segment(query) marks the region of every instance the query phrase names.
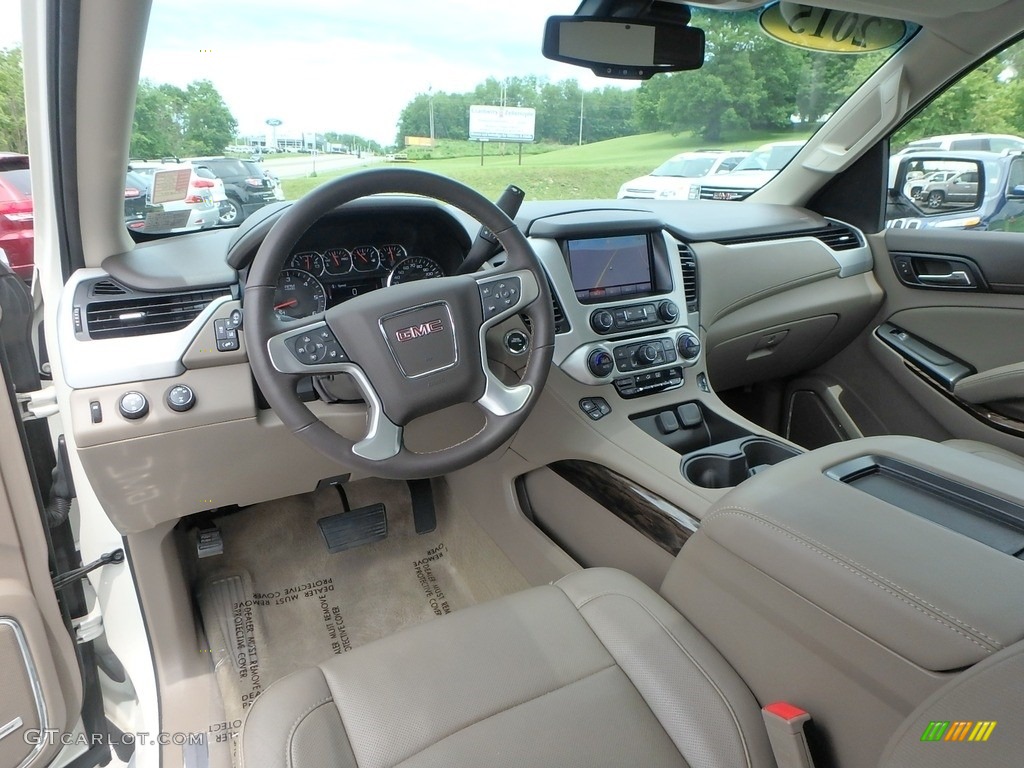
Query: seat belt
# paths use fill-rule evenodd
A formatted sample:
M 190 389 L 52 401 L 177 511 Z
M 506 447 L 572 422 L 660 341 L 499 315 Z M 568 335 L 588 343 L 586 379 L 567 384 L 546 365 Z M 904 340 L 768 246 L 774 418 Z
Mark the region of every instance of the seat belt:
M 762 708 L 762 715 L 778 768 L 815 768 L 804 730 L 806 723 L 812 719 L 806 711 L 788 703 L 779 701 L 768 705 Z

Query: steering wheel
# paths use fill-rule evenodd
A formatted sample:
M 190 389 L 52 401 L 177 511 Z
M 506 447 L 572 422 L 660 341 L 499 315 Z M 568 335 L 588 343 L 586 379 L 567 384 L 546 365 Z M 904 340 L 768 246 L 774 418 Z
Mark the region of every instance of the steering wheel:
M 298 438 L 337 463 L 383 477 L 405 479 L 437 476 L 465 467 L 491 453 L 515 433 L 535 405 L 547 376 L 553 353 L 554 323 L 550 293 L 543 268 L 521 231 L 500 209 L 470 188 L 445 177 L 416 169 L 363 170 L 331 181 L 311 191 L 284 212 L 267 235 L 253 261 L 245 287 L 245 340 L 252 372 L 272 409 Z M 363 294 L 301 321 L 282 321 L 273 309 L 279 272 L 302 235 L 324 214 L 357 198 L 384 193 L 408 193 L 438 200 L 464 211 L 493 233 L 507 255 L 502 267 L 474 274 L 403 283 Z M 347 373 L 361 391 L 368 408 L 365 437 L 354 442 L 331 429 L 307 408 L 296 393 L 296 383 L 305 376 Z M 485 414 L 484 425 L 473 437 L 435 453 L 415 453 L 404 446 L 402 428 L 415 418 L 461 403 L 474 403 Z M 525 314 L 532 324 L 532 341 L 525 371 L 518 385 L 506 386 L 488 369 L 485 340 L 488 329 L 517 313 Z

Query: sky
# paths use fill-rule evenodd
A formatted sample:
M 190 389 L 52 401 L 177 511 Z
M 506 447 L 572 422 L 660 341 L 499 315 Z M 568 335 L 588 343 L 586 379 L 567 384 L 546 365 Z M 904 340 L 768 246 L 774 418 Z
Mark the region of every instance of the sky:
M 316 131 L 358 134 L 387 145 L 394 141 L 399 112 L 416 94 L 434 91 L 463 92 L 489 77 L 540 75 L 553 81 L 574 78 L 586 89 L 619 83 L 598 78 L 587 70 L 543 59 L 540 52 L 544 21 L 550 15 L 571 14 L 579 3 L 575 0 L 518 0 L 500 3 L 489 0 L 275 0 L 154 0 L 141 77 L 182 87 L 197 79 L 211 79 L 238 121 L 240 134 L 268 132 L 265 121 L 273 117 L 282 121 L 277 137 Z M 0 0 L 0 48 L 18 42 L 20 25 L 16 0 Z

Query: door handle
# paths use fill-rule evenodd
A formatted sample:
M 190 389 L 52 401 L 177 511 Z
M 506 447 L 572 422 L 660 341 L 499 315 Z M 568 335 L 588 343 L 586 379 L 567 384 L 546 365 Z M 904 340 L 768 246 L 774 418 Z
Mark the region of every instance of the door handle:
M 972 278 L 966 271 L 961 270 L 957 270 L 944 275 L 917 274 L 917 279 L 922 283 L 928 285 L 950 286 L 969 287 L 974 285 Z

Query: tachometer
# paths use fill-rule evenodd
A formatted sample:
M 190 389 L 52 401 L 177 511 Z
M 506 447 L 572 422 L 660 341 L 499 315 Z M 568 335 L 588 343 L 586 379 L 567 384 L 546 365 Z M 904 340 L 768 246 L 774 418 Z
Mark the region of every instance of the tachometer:
M 433 260 L 422 256 L 413 256 L 405 259 L 398 263 L 388 276 L 386 285 L 405 283 L 419 280 L 443 277 L 444 273 L 440 266 Z
M 323 257 L 319 253 L 312 251 L 294 254 L 287 262 L 288 268 L 303 270 L 315 276 L 319 276 L 323 273 L 325 265 Z
M 274 298 L 274 309 L 281 318 L 302 318 L 326 311 L 327 296 L 324 287 L 314 275 L 304 270 L 294 268 L 282 270 L 279 277 Z

